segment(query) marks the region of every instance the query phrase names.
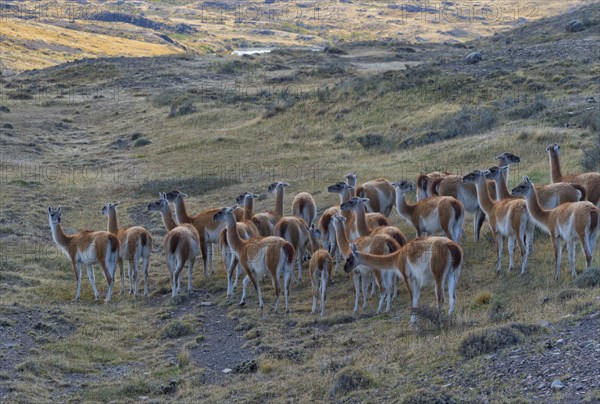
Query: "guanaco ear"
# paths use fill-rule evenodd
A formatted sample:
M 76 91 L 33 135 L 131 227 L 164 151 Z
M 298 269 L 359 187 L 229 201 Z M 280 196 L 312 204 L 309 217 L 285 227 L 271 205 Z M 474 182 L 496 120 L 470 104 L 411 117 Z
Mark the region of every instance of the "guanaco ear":
M 59 204 L 57 211 L 55 212 L 60 213 L 61 211 L 61 207 Z
M 51 206 L 48 206 L 48 213 L 52 213 L 52 210 Z
M 347 188 L 350 189 L 355 189 L 355 186 L 350 185 L 346 184 Z
M 187 197 L 190 195 L 180 192 L 179 191 L 179 195 L 182 197 Z
M 120 201 L 116 201 L 118 202 L 114 202 L 112 205 L 115 207 L 119 205 L 120 203 Z
M 351 243 L 350 247 L 352 255 L 356 255 L 358 252 L 358 251 L 357 247 L 355 243 Z
M 531 183 L 531 182 L 528 176 L 526 175 L 523 176 L 523 181 L 527 183 Z
M 359 198 L 359 200 L 361 203 L 365 203 L 369 202 L 369 198 Z
M 285 182 L 281 182 L 280 184 L 284 187 L 288 187 L 289 185 L 289 184 Z

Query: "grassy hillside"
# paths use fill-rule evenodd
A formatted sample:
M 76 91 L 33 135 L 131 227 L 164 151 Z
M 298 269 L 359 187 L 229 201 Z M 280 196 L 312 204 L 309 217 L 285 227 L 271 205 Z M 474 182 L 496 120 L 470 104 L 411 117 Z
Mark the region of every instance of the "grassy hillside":
M 325 1 L 319 2 L 207 1 L 66 2 L 19 0 L 1 4 L 0 13 L 3 27 L 0 31 L 0 53 L 4 54 L 0 68 L 4 74 L 45 67 L 89 57 L 104 57 L 118 54 L 126 56 L 153 56 L 185 51 L 201 54 L 228 53 L 237 48 L 286 46 L 330 46 L 362 40 L 397 40 L 415 43 L 461 43 L 561 13 L 584 4 L 592 4 L 590 0 L 556 0 L 546 4 L 527 3 L 519 4 L 509 0 L 499 0 L 491 4 L 463 4 L 459 2 L 415 2 Z
M 74 62 L 2 79 L 1 116 L 0 275 L 0 398 L 15 402 L 64 401 L 120 402 L 363 401 L 445 402 L 598 400 L 596 349 L 592 335 L 598 324 L 598 290 L 571 280 L 564 264 L 560 282 L 553 281 L 553 255 L 548 237 L 537 232 L 527 274 L 506 273 L 507 257 L 501 274 L 496 276 L 494 246 L 486 225 L 481 242 L 474 244 L 470 217 L 465 221 L 465 263 L 459 284 L 457 313 L 451 318 L 435 313 L 432 287 L 422 290 L 419 330 L 409 329 L 408 295 L 402 287 L 390 314 L 374 316 L 376 298 L 370 297 L 367 312 L 352 316 L 353 290 L 347 276 L 339 272 L 329 290 L 325 318 L 310 315 L 311 293 L 307 279 L 291 290 L 291 314 L 258 313 L 256 295 L 252 290 L 244 307 L 225 298 L 226 280 L 218 253 L 215 276 L 204 278 L 198 264 L 194 276 L 194 293 L 173 300 L 159 243 L 165 232 L 159 217 L 144 209 L 162 191 L 178 189 L 189 194 L 189 211 L 232 204 L 235 196 L 247 190 L 262 194 L 257 211 L 273 207 L 265 188 L 276 179 L 290 182 L 284 204 L 287 212 L 295 192 L 311 191 L 321 210 L 338 202 L 325 188 L 353 170 L 361 181 L 383 176 L 391 180 L 415 179 L 418 173 L 438 169 L 461 173 L 493 165 L 495 156 L 507 150 L 520 156 L 522 163 L 511 170 L 511 186 L 527 173 L 537 184 L 550 181 L 545 146 L 554 142 L 561 143 L 563 171 L 599 170 L 600 128 L 597 93 L 599 8 L 592 5 L 464 44 L 413 44 L 391 41 L 366 41 L 337 46 L 325 52 L 278 51 L 267 55 L 239 58 L 184 54 L 142 58 L 115 57 Z M 66 259 L 52 243 L 46 207 L 62 205 L 65 230 L 106 227 L 100 209 L 105 203 L 119 199 L 120 224 L 146 226 L 156 238 L 150 271 L 150 296 L 146 299 L 117 294 L 109 306 L 95 304 L 88 280 L 83 280 L 82 301 L 72 305 L 76 282 Z M 559 365 L 541 358 L 555 348 L 561 332 L 586 326 L 579 334 L 593 342 L 567 338 Z M 578 17 L 586 27 L 582 32 L 566 33 L 564 25 Z M 483 61 L 467 66 L 463 58 L 475 49 L 483 54 Z M 390 219 L 412 239 L 415 232 L 393 213 Z M 270 282 L 263 282 L 264 301 L 269 309 L 274 300 Z M 557 393 L 549 387 L 553 379 L 561 379 L 566 387 Z M 102 294 L 107 289 L 98 272 L 97 282 Z M 579 252 L 576 266 L 580 272 L 584 265 Z M 507 366 L 512 356 L 524 362 Z

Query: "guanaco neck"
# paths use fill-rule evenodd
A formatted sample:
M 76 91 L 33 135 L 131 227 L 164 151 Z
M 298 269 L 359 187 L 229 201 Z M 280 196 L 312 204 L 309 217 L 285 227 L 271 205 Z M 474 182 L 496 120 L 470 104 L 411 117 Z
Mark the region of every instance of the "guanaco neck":
M 56 224 L 50 223 L 53 238 L 54 242 L 66 250 L 67 250 L 73 238 L 73 236 L 66 235 L 60 223 Z
M 555 152 L 551 151 L 549 151 L 549 155 L 551 170 L 551 177 L 552 183 L 561 182 L 562 180 L 562 176 L 559 157 Z
M 175 198 L 175 212 L 177 219 L 178 223 L 191 223 L 191 219 L 188 214 L 186 208 L 184 200 L 181 196 L 179 196 Z
M 244 245 L 244 242 L 238 234 L 236 221 L 235 216 L 232 212 L 231 214 L 227 214 L 225 219 L 226 223 L 227 235 L 227 241 L 230 247 L 235 251 L 238 256 Z
M 371 233 L 371 231 L 367 224 L 365 208 L 363 204 L 359 204 L 354 208 L 355 222 L 358 233 L 360 237 L 367 236 Z
M 340 200 L 340 205 L 346 202 L 352 197 L 351 194 L 352 190 L 351 190 L 347 188 L 339 194 Z M 354 213 L 350 210 L 341 210 L 340 214 L 346 219 L 347 223 L 352 223 L 350 222 L 354 220 Z
M 501 173 L 500 178 L 498 178 L 494 179 L 496 192 L 497 196 L 497 200 L 500 200 L 508 198 L 512 198 L 512 196 L 509 191 L 507 185 L 506 180 L 504 177 L 504 173 Z
M 274 213 L 279 217 L 283 217 L 283 206 L 284 190 L 284 186 L 280 186 L 276 188 L 275 208 Z
M 480 177 L 482 178 L 476 180 L 475 183 L 477 194 L 478 202 L 481 207 L 486 214 L 486 215 L 490 215 L 495 205 L 495 201 L 492 200 L 489 195 L 486 181 L 484 177 Z
M 412 222 L 412 220 L 416 206 L 416 204 L 411 204 L 407 202 L 405 197 L 405 193 L 400 190 L 401 189 L 396 188 L 396 205 L 399 215 Z
M 347 184 L 353 187 L 353 188 L 348 190 L 349 197 L 347 198 L 349 199 L 356 196 L 355 194 L 356 182 L 356 177 L 349 177 L 351 178 L 347 178 Z
M 526 205 L 529 212 L 533 219 L 539 223 L 544 225 L 548 229 L 550 229 L 549 218 L 551 210 L 546 210 L 541 207 L 539 203 L 537 192 L 533 186 L 525 196 Z
M 394 268 L 401 269 L 398 267 L 398 263 L 401 258 L 402 248 L 392 253 L 383 255 L 376 255 L 365 253 L 358 252 L 358 262 L 362 265 L 372 268 L 377 269 L 390 269 Z
M 173 218 L 172 214 L 171 209 L 167 207 L 166 209 L 161 210 L 161 212 L 163 223 L 168 231 L 170 231 L 174 229 L 174 228 L 178 226 L 174 219 Z
M 116 209 L 112 208 L 108 210 L 108 232 L 115 234 L 117 234 L 119 229 L 118 224 Z
M 244 211 L 243 220 L 246 221 L 252 220 L 253 214 L 253 198 L 245 198 L 244 201 Z
M 346 258 L 350 256 L 350 243 L 347 235 L 345 229 L 345 225 L 338 221 L 334 221 L 334 225 L 337 245 L 340 249 L 342 256 Z

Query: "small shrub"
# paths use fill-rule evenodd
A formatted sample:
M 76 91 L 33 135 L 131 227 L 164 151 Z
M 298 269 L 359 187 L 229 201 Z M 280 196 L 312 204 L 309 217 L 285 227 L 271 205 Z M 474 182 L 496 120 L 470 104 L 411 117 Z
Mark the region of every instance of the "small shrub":
M 344 367 L 337 375 L 331 389 L 330 394 L 332 397 L 344 395 L 356 390 L 368 389 L 374 386 L 375 384 L 373 377 L 365 370 L 355 367 Z
M 584 148 L 581 164 L 586 171 L 595 171 L 600 169 L 600 134 L 596 141 L 593 145 L 588 148 Z M 596 127 L 595 131 L 600 131 L 600 117 L 597 116 L 596 118 L 599 122 Z
M 188 350 L 184 348 L 178 353 L 177 360 L 179 369 L 183 369 L 190 364 L 190 354 Z
M 338 133 L 334 136 L 333 141 L 335 143 L 339 143 L 343 142 L 344 138 L 342 134 L 341 133 Z
M 591 288 L 600 286 L 600 268 L 596 267 L 592 267 L 587 270 L 579 275 L 574 281 L 576 286 L 580 288 Z
M 232 371 L 234 372 L 232 373 L 239 373 L 243 374 L 254 373 L 258 370 L 258 363 L 255 359 L 251 359 L 243 362 L 233 367 Z
M 472 358 L 479 355 L 492 352 L 521 342 L 527 336 L 532 335 L 540 331 L 541 327 L 537 325 L 515 323 L 510 325 L 494 328 L 488 328 L 473 332 L 464 337 L 459 344 L 459 353 L 466 358 Z
M 570 300 L 580 295 L 581 295 L 582 292 L 575 289 L 569 289 L 561 291 L 558 295 L 558 299 L 564 302 L 565 301 Z
M 508 309 L 506 302 L 500 297 L 496 296 L 492 298 L 488 312 L 489 320 L 493 323 L 507 320 L 511 318 L 513 314 L 512 310 Z
M 175 104 L 171 105 L 171 107 L 170 111 L 168 115 L 169 118 L 173 118 L 179 116 L 187 115 L 192 114 L 197 112 L 197 108 L 190 102 L 186 102 L 181 105 L 182 106 L 178 106 Z
M 492 299 L 492 294 L 488 291 L 484 291 L 482 292 L 481 292 L 476 295 L 474 300 L 475 304 L 480 305 L 486 305 L 490 303 Z
M 139 138 L 135 141 L 134 146 L 135 147 L 142 147 L 148 145 L 152 143 L 149 139 L 143 138 Z
M 159 334 L 164 339 L 170 339 L 179 338 L 188 335 L 190 335 L 193 331 L 192 325 L 184 323 L 180 321 L 173 321 L 164 326 L 161 330 Z
M 357 140 L 360 145 L 365 149 L 370 149 L 374 148 L 379 147 L 383 144 L 384 138 L 384 136 L 380 134 L 366 134 L 366 135 L 358 137 Z

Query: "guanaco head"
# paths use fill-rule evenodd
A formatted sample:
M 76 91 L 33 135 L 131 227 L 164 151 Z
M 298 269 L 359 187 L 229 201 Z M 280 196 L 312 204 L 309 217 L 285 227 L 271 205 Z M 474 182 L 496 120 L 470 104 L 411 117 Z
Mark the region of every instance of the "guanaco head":
M 225 219 L 228 215 L 234 215 L 234 212 L 237 207 L 237 205 L 235 205 L 231 207 L 225 207 L 220 210 L 213 216 L 213 220 L 214 222 L 218 222 Z
M 508 166 L 512 164 L 516 164 L 520 163 L 520 157 L 508 152 L 505 152 L 495 157 L 495 159 L 499 161 L 498 162 L 499 166 L 502 167 Z
M 243 204 L 246 198 L 251 199 L 255 199 L 259 197 L 260 196 L 247 191 L 243 193 L 236 197 L 235 201 L 237 205 Z
M 101 212 L 103 215 L 108 216 L 111 210 L 115 210 L 116 208 L 116 206 L 118 206 L 120 202 L 113 202 L 115 203 L 110 203 L 103 206 Z
M 332 216 L 332 221 L 335 225 L 335 223 L 339 223 L 343 224 L 346 222 L 346 218 L 343 216 L 339 214 L 336 214 Z
M 155 211 L 164 212 L 164 211 L 169 209 L 168 202 L 167 198 L 165 193 L 159 192 L 159 195 L 160 199 L 156 201 L 152 202 L 147 205 L 147 210 L 150 211 Z
M 405 193 L 412 192 L 415 190 L 415 185 L 413 182 L 405 180 L 400 180 L 402 181 L 394 182 L 391 184 L 395 189 L 401 193 Z
M 491 166 L 486 170 L 484 175 L 486 179 L 491 180 L 499 180 L 502 178 L 502 174 L 508 170 L 508 166 L 499 167 L 497 166 Z
M 268 192 L 271 193 L 275 193 L 277 189 L 284 188 L 288 187 L 289 185 L 288 183 L 279 181 L 275 181 L 277 182 L 273 182 L 268 188 Z
M 188 197 L 188 195 L 177 190 L 173 190 L 165 193 L 167 201 L 173 203 L 178 199 L 176 198 L 182 198 Z
M 49 221 L 51 225 L 56 225 L 60 224 L 61 220 L 61 209 L 60 205 L 57 210 L 53 210 L 50 206 L 48 207 Z
M 357 175 L 354 173 L 349 173 L 345 175 L 346 183 L 355 187 L 357 179 Z
M 557 156 L 560 154 L 560 145 L 558 144 L 549 144 L 551 145 L 547 146 L 546 151 L 548 151 L 551 155 L 553 154 Z
M 362 204 L 369 202 L 369 198 L 353 197 L 351 198 L 345 202 L 340 205 L 340 209 L 343 211 L 347 211 L 351 210 L 356 209 Z
M 510 192 L 514 196 L 525 196 L 529 194 L 532 190 L 533 189 L 533 185 L 528 176 L 523 176 L 523 182 L 521 183 Z
M 311 224 L 311 226 L 307 228 L 312 252 L 314 252 L 321 248 L 321 242 L 320 244 L 321 236 L 322 236 L 320 230 L 313 224 Z
M 485 175 L 487 174 L 487 170 L 483 171 L 479 170 L 476 170 L 472 172 L 463 177 L 463 181 L 461 181 L 465 184 L 474 183 L 480 182 L 485 180 Z
M 350 189 L 354 189 L 355 187 L 345 182 L 338 182 L 329 186 L 327 189 L 329 193 L 342 193 Z
M 350 246 L 350 254 L 348 258 L 346 259 L 344 267 L 344 272 L 347 273 L 351 272 L 351 271 L 359 265 L 358 260 L 358 250 L 356 246 L 353 242 Z

